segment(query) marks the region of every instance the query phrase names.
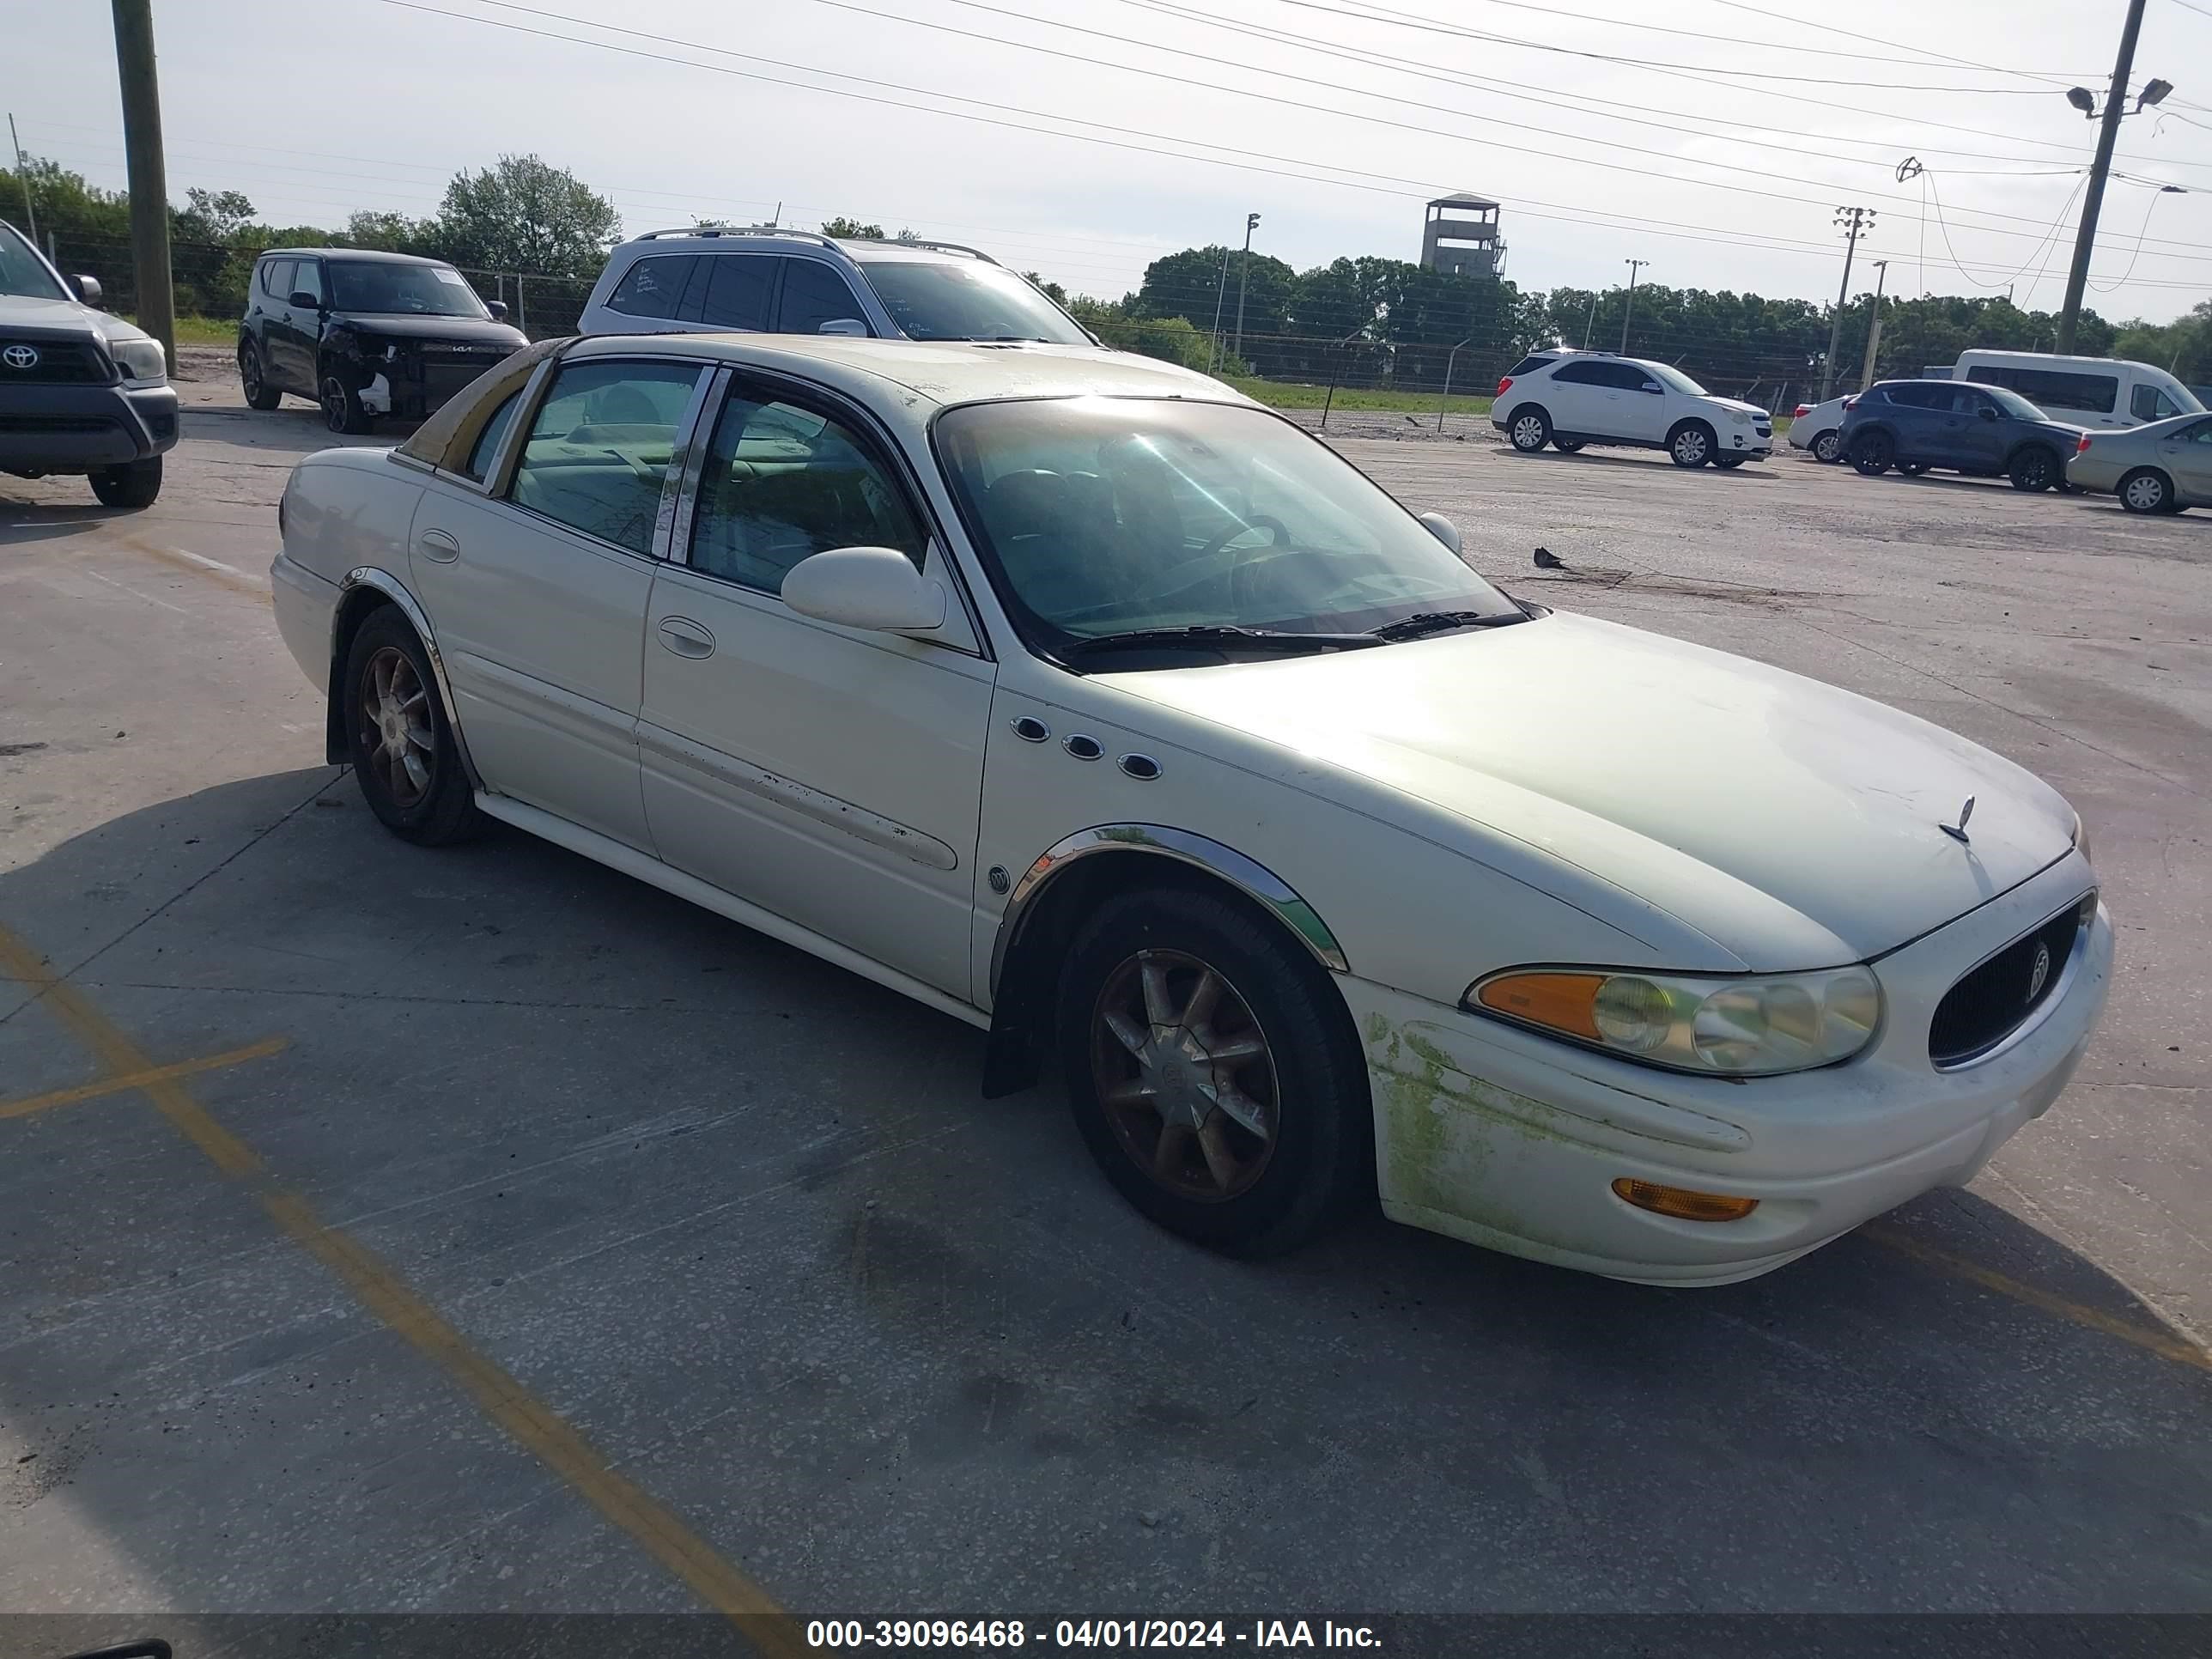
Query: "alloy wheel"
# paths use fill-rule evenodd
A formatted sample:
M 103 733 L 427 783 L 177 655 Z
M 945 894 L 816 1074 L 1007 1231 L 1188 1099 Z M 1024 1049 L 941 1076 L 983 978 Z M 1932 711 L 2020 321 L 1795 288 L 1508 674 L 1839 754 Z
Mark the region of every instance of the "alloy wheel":
M 1683 429 L 1675 435 L 1673 445 L 1674 459 L 1683 465 L 1696 465 L 1706 459 L 1709 446 L 1706 435 L 1701 428 L 1692 427 Z
M 395 647 L 387 646 L 375 652 L 365 666 L 358 703 L 357 725 L 360 747 L 397 806 L 411 809 L 428 795 L 435 781 L 436 743 L 428 694 L 408 654 Z
M 1272 1049 L 1249 1006 L 1224 975 L 1197 957 L 1175 950 L 1146 949 L 1121 962 L 1102 985 L 1091 1017 L 1091 1067 L 1096 1092 L 1123 1152 L 1159 1187 L 1182 1198 L 1224 1202 L 1249 1190 L 1267 1167 L 1277 1144 L 1279 1091 Z
M 259 398 L 262 392 L 262 374 L 258 352 L 249 348 L 240 355 L 240 367 L 243 393 L 249 403 Z
M 1543 422 L 1537 416 L 1531 415 L 1522 416 L 1514 423 L 1510 435 L 1515 447 L 1528 452 L 1540 449 L 1547 439 Z
M 1820 434 L 1813 446 L 1813 453 L 1816 459 L 1824 464 L 1835 462 L 1841 454 L 1840 433 L 1833 430 Z

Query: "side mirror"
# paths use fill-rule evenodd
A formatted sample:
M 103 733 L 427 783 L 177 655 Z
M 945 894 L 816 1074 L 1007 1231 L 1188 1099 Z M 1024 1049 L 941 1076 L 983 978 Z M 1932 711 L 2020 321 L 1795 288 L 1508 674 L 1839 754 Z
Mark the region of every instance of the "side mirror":
M 1978 408 L 1979 417 L 1984 420 L 1994 422 L 1999 418 L 1999 412 L 1995 409 L 1986 404 Z
M 508 307 L 503 301 L 495 300 L 486 302 L 488 313 L 494 321 L 505 321 L 508 314 Z
M 1452 520 L 1442 514 L 1432 512 L 1419 515 L 1419 521 L 1440 542 L 1456 556 L 1463 550 L 1461 536 Z
M 103 287 L 97 279 L 90 275 L 78 274 L 71 279 L 80 298 L 86 304 L 97 307 L 102 302 Z
M 817 328 L 817 334 L 868 337 L 870 331 L 868 326 L 864 321 L 855 319 L 839 319 L 823 322 Z
M 1645 380 L 1639 389 L 1645 393 L 1663 395 L 1663 387 L 1655 380 Z
M 290 293 L 288 299 L 288 304 L 295 308 L 320 311 L 321 302 L 313 294 L 300 289 Z
M 780 593 L 785 604 L 800 615 L 848 627 L 896 633 L 928 633 L 942 626 L 946 616 L 946 595 L 940 584 L 926 580 L 906 553 L 883 546 L 855 546 L 822 551 L 803 559 L 785 575 Z

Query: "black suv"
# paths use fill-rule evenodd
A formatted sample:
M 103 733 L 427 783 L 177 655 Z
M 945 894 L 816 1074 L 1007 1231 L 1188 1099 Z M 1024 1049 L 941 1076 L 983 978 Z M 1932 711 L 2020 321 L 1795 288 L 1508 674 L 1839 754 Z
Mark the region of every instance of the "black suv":
M 167 381 L 162 347 L 135 325 L 98 309 L 100 286 L 88 276 L 76 278 L 76 293 L 26 237 L 0 222 L 0 471 L 33 478 L 50 474 L 86 474 L 97 499 L 109 507 L 143 508 L 155 501 L 162 482 L 163 453 L 177 443 L 179 399 Z
M 2006 388 L 1944 380 L 1881 381 L 1847 403 L 1840 432 L 1840 447 L 1856 471 L 1877 477 L 1893 465 L 1908 477 L 1940 467 L 1972 476 L 2007 477 L 2016 489 L 2033 492 L 2064 485 L 2065 463 L 2075 453 L 2082 428 L 2053 421 L 2034 404 Z
M 364 433 L 380 415 L 419 421 L 487 368 L 528 343 L 524 334 L 504 322 L 504 305 L 483 302 L 450 264 L 412 256 L 355 250 L 305 248 L 271 250 L 260 256 L 252 277 L 237 349 L 241 386 L 250 407 L 272 410 L 287 392 L 317 400 L 332 432 Z

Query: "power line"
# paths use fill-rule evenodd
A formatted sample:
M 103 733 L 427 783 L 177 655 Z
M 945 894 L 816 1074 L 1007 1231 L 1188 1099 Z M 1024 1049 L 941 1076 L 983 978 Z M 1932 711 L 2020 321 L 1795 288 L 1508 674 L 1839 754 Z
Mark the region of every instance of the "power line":
M 1365 187 L 1322 174 L 1332 173 L 1380 181 L 1382 185 L 1411 185 L 1427 191 L 1442 193 L 1448 187 L 1419 179 L 1236 147 L 1212 141 L 1144 133 L 1135 129 L 1010 105 L 775 59 L 641 30 L 603 24 L 506 0 L 479 0 L 483 3 L 543 19 L 562 21 L 635 38 L 822 76 L 1000 112 L 1121 135 L 1121 138 L 1097 138 L 1084 133 L 1069 133 L 959 111 L 907 103 L 896 99 L 791 81 L 760 73 L 592 39 L 566 35 L 495 18 L 449 11 L 414 0 L 381 0 L 388 5 L 620 54 L 676 64 L 720 74 L 892 107 L 1034 132 L 1184 161 L 1192 161 L 1352 188 Z M 1492 148 L 1515 150 L 1580 165 L 1801 205 L 1826 206 L 1823 199 L 1733 185 L 1667 172 L 1560 155 L 1557 151 L 1490 141 Z M 1250 159 L 1225 161 L 1218 156 L 1197 155 L 1126 141 L 1152 136 L 1195 149 L 1219 151 L 1224 155 Z M 2153 252 L 2151 257 L 2203 260 L 2212 249 L 2203 244 L 2180 243 L 2176 246 L 2194 251 L 2188 253 Z M 1972 210 L 1983 216 L 2016 220 L 2023 224 L 2040 224 L 2039 220 L 1996 210 Z M 2040 237 L 2040 232 L 2013 231 L 1996 227 L 1976 226 L 1988 234 Z M 1892 196 L 1875 198 L 1910 204 L 1910 198 Z M 1302 168 L 1324 170 L 1322 173 L 1296 171 Z M 1404 191 L 1384 191 L 1389 194 L 1407 195 Z M 1791 180 L 1818 185 L 1819 180 Z
M 2055 83 L 2076 78 L 2069 75 L 2063 76 L 2002 68 L 1946 54 L 1909 43 L 1891 41 L 1813 20 L 1771 10 L 1738 0 L 1707 0 L 1711 3 L 1751 15 L 1766 24 L 1781 21 L 1844 38 L 1889 47 L 1891 52 L 1907 51 L 1955 66 L 1972 68 L 2030 79 L 2039 79 Z

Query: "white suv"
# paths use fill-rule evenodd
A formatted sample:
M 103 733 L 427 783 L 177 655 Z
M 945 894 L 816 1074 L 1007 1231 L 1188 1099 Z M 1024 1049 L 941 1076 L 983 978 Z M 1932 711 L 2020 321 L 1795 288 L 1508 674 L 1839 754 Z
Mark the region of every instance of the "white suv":
M 703 226 L 644 234 L 615 248 L 580 315 L 578 331 L 586 335 L 692 331 L 756 331 L 1089 346 L 1099 342 L 1033 284 L 979 251 L 956 245 L 910 239 L 894 241 L 843 240 L 784 228 Z
M 1536 453 L 1548 444 L 1571 453 L 1589 444 L 1664 448 L 1677 465 L 1733 467 L 1771 454 L 1773 444 L 1771 413 L 1745 402 L 1711 395 L 1693 380 L 1669 365 L 1601 352 L 1561 349 L 1526 356 L 1500 380 L 1492 412 L 1492 423 L 1520 452 Z

